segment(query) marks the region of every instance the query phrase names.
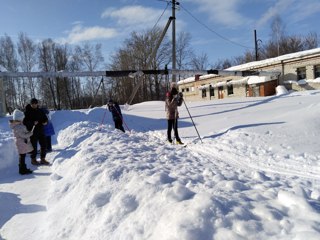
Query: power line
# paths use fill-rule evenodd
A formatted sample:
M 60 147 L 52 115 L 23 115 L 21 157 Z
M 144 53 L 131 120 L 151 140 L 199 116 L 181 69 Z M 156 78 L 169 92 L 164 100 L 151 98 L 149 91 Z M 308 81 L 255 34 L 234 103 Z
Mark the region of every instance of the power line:
M 154 25 L 152 29 L 153 32 L 154 29 L 157 25 L 163 16 L 167 9 L 169 5 L 169 2 L 167 2 L 167 4 L 164 10 L 160 16 L 157 21 Z
M 189 11 L 184 7 L 180 4 L 180 7 L 186 12 L 195 20 L 204 27 L 208 30 L 224 40 L 229 42 L 235 45 L 248 49 L 254 49 L 253 47 L 249 47 L 238 43 L 227 38 L 215 31 L 210 28 L 205 24 L 202 22 Z

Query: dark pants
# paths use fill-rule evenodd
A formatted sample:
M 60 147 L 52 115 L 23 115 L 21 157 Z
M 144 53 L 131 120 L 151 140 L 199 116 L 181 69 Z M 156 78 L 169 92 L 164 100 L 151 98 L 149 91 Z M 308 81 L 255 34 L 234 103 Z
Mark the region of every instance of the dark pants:
M 174 129 L 174 135 L 176 139 L 176 140 L 180 141 L 179 135 L 178 132 L 178 123 L 177 119 L 168 119 L 167 137 L 168 140 L 172 140 L 171 135 L 172 129 Z
M 43 159 L 46 157 L 46 136 L 41 134 L 39 135 L 32 135 L 30 138 L 32 145 L 34 149 L 31 154 L 31 158 L 33 159 L 36 158 L 37 152 L 37 145 L 39 141 L 40 149 L 40 158 Z
M 122 124 L 123 124 L 122 120 L 120 119 L 116 120 L 114 120 L 115 126 L 115 128 L 120 130 L 124 132 L 125 132 L 125 131 Z
M 25 162 L 26 154 L 19 154 L 19 164 L 25 164 Z
M 46 147 L 47 151 L 52 151 L 52 149 L 51 136 L 46 136 Z

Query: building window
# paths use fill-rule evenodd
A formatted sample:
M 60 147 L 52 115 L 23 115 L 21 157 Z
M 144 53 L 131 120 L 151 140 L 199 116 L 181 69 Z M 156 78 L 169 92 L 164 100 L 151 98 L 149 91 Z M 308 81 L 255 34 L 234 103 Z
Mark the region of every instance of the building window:
M 306 78 L 306 67 L 300 67 L 302 68 L 297 68 L 297 80 L 307 79 Z
M 186 92 L 189 92 L 189 87 L 187 87 L 186 90 Z
M 214 96 L 214 88 L 210 85 L 209 84 L 210 97 Z
M 202 98 L 206 98 L 206 92 L 207 92 L 205 88 L 203 89 L 202 90 Z
M 232 81 L 230 80 L 227 81 L 227 89 L 228 95 L 230 95 L 234 94 L 233 89 L 233 84 L 229 83 L 228 82 Z
M 315 79 L 320 77 L 320 65 L 316 65 L 315 67 L 314 65 L 314 77 Z

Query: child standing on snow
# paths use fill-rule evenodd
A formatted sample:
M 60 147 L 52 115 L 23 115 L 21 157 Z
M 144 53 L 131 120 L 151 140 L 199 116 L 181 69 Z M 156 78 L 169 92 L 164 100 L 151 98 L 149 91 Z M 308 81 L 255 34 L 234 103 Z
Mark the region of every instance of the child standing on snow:
M 16 108 L 13 113 L 13 119 L 9 121 L 10 123 L 10 127 L 13 131 L 15 142 L 19 156 L 19 174 L 23 175 L 26 174 L 30 174 L 33 172 L 29 169 L 28 169 L 25 163 L 26 154 L 34 150 L 30 141 L 30 136 L 32 136 L 33 132 L 31 131 L 29 132 L 26 127 L 22 122 L 24 118 L 24 113 Z
M 179 115 L 177 107 L 182 105 L 183 101 L 183 94 L 178 92 L 177 87 L 175 83 L 172 83 L 171 88 L 171 90 L 166 94 L 165 107 L 166 114 L 168 126 L 167 124 L 167 140 L 169 143 L 173 143 L 171 136 L 172 128 L 174 131 L 174 135 L 176 140 L 176 144 L 183 144 L 179 136 L 178 131 L 178 121 Z
M 125 132 L 124 128 L 123 127 L 123 119 L 120 107 L 118 103 L 110 99 L 108 102 L 108 108 L 109 110 L 112 114 L 113 120 L 115 124 L 115 128 L 120 130 L 124 132 Z
M 44 125 L 44 131 L 46 138 L 46 151 L 48 152 L 52 152 L 52 145 L 51 136 L 55 135 L 55 132 L 54 127 L 51 121 L 50 114 L 50 113 L 46 106 L 43 106 L 41 109 L 46 115 L 48 119 L 48 121 L 46 125 Z

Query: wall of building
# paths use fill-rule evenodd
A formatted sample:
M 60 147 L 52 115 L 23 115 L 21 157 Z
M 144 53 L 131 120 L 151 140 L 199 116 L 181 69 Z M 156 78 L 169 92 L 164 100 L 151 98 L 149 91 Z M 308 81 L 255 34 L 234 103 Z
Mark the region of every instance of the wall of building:
M 290 85 L 291 89 L 289 90 L 300 91 L 313 90 L 320 89 L 320 83 L 315 83 L 299 84 L 294 83 Z
M 306 78 L 309 79 L 314 79 L 314 66 L 320 64 L 320 53 L 319 56 L 313 56 L 309 58 L 298 59 L 294 61 L 287 61 L 283 63 L 284 67 L 284 70 L 283 75 L 281 79 L 284 81 L 293 80 L 298 80 L 297 77 L 297 68 L 306 67 Z
M 264 83 L 258 85 L 246 87 L 245 85 L 234 85 L 233 90 L 233 94 L 228 95 L 227 86 L 223 86 L 222 95 L 223 93 L 223 98 L 234 97 L 257 96 L 269 96 L 275 94 L 275 89 L 277 85 L 284 85 L 289 90 L 303 91 L 308 90 L 320 89 L 320 83 L 316 82 L 308 82 L 305 84 L 288 83 L 287 81 L 298 81 L 297 69 L 306 67 L 306 79 L 315 79 L 315 72 L 314 70 L 316 65 L 320 65 L 320 51 L 316 50 L 302 52 L 297 54 L 280 56 L 282 58 L 277 58 L 266 61 L 256 62 L 250 63 L 250 67 L 235 66 L 238 68 L 233 70 L 253 70 L 275 72 L 280 72 L 281 74 L 278 80 Z M 242 77 L 230 76 L 215 76 L 202 80 L 200 79 L 189 84 L 194 86 L 194 90 L 191 100 L 200 100 L 219 99 L 218 87 L 214 87 L 214 96 L 210 98 L 209 89 L 207 89 L 207 96 L 203 99 L 202 94 L 201 86 L 212 84 L 214 85 L 220 82 L 226 82 L 229 80 L 238 80 Z M 184 83 L 179 88 L 185 88 Z

